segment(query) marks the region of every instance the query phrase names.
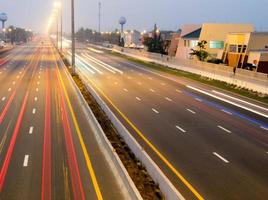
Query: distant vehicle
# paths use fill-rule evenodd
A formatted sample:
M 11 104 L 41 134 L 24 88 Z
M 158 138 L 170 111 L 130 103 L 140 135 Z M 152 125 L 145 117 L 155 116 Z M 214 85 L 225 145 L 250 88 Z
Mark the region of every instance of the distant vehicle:
M 113 46 L 110 42 L 106 41 L 101 45 L 104 47 L 109 48 L 113 48 Z
M 2 49 L 6 46 L 5 42 L 1 40 L 0 43 L 0 49 Z

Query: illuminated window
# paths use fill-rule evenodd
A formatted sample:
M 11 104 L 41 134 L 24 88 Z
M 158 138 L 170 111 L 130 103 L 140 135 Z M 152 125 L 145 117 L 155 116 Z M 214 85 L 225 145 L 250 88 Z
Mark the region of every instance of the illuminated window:
M 209 46 L 211 49 L 223 49 L 224 47 L 224 42 L 222 41 L 210 41 Z
M 190 46 L 192 48 L 197 46 L 199 41 L 197 40 L 191 40 L 190 43 L 189 47 Z

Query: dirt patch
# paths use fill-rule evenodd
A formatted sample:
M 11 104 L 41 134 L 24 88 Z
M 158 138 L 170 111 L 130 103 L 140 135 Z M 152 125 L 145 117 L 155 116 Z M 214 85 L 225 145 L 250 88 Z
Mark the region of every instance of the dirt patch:
M 111 122 L 103 111 L 94 98 L 86 88 L 86 87 L 83 83 L 80 78 L 77 74 L 72 74 L 68 60 L 62 56 L 62 59 L 76 84 L 80 90 L 99 123 L 101 126 L 106 136 L 117 153 L 129 174 L 140 193 L 144 200 L 161 200 L 165 199 L 158 186 L 149 175 L 146 169 L 139 160 L 138 160 L 125 142 L 123 138 L 119 135 L 117 131 L 114 127 Z

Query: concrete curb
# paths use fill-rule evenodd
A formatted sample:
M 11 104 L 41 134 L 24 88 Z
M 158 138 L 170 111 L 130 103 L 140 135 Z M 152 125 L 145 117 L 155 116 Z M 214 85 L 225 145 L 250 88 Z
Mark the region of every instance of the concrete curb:
M 74 88 L 77 92 L 77 95 L 82 107 L 83 111 L 87 118 L 90 124 L 96 139 L 99 145 L 100 150 L 101 150 L 110 166 L 113 172 L 120 189 L 121 189 L 122 193 L 123 193 L 124 199 L 135 200 L 142 200 L 142 198 L 138 190 L 129 175 L 127 171 L 119 157 L 107 138 L 100 125 L 94 115 L 76 84 L 66 69 L 64 69 L 66 74 L 67 74 L 68 79 L 71 81 Z M 63 66 L 65 66 L 65 65 L 60 58 L 60 60 Z
M 122 138 L 123 138 L 135 155 L 142 163 L 146 168 L 148 172 L 155 182 L 158 183 L 161 190 L 165 196 L 166 199 L 171 200 L 184 200 L 184 197 L 177 190 L 156 164 L 149 156 L 135 139 L 124 126 L 120 121 L 114 114 L 107 105 L 101 98 L 90 84 L 85 84 L 87 88 L 101 107 L 113 124 Z M 82 74 L 79 74 L 85 83 L 84 78 Z

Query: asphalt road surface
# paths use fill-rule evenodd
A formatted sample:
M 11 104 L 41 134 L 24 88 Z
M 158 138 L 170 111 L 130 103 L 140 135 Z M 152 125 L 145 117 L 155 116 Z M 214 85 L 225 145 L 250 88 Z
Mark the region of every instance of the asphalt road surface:
M 124 59 L 113 56 L 102 50 L 94 49 L 78 48 L 76 58 L 77 70 L 100 95 L 123 123 L 144 148 L 186 199 L 240 200 L 264 200 L 268 198 L 268 106 L 233 94 L 180 77 L 176 77 L 165 73 L 152 70 Z
M 26 200 L 75 199 L 79 200 L 86 199 L 112 199 L 117 200 L 123 198 L 116 179 L 98 146 L 89 123 L 84 115 L 75 89 L 69 79 L 65 68 L 61 64 L 50 42 L 45 38 L 38 38 L 26 45 L 20 46 L 1 56 L 0 69 L 0 200 Z

